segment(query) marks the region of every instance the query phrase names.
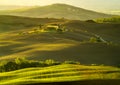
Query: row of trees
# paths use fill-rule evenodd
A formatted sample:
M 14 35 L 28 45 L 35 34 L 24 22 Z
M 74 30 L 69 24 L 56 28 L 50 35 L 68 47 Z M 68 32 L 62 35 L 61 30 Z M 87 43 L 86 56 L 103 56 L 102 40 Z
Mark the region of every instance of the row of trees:
M 13 61 L 4 61 L 0 63 L 0 72 L 4 72 L 16 70 L 24 68 L 35 67 L 44 67 L 56 65 L 65 64 L 81 64 L 78 62 L 70 61 L 66 61 L 62 63 L 58 62 L 54 60 L 50 59 L 43 61 L 42 61 L 28 60 L 24 58 L 18 58 Z
M 95 21 L 101 23 L 105 22 L 109 22 L 116 23 L 120 23 L 120 17 L 112 17 L 110 18 L 106 18 L 98 19 Z

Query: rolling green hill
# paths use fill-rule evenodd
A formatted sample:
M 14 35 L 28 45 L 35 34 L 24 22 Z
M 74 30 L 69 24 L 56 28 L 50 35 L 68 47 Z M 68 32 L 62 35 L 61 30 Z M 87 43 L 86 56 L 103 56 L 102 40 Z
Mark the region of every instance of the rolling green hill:
M 29 17 L 44 18 L 48 17 L 51 18 L 64 18 L 76 20 L 85 20 L 92 19 L 101 18 L 110 17 L 113 15 L 109 15 L 105 14 L 92 11 L 84 9 L 78 7 L 70 6 L 72 5 L 60 4 L 55 4 L 51 5 L 38 7 L 32 7 L 28 9 L 24 8 L 26 9 L 21 9 L 6 11 L 1 11 L 0 14 L 3 15 L 9 15 L 22 16 Z
M 120 26 L 119 24 L 105 23 L 94 23 L 76 20 L 57 19 L 51 18 L 30 18 L 11 16 L 0 16 L 0 32 L 1 30 L 0 39 L 0 61 L 5 60 L 11 60 L 16 58 L 17 57 L 27 57 L 30 59 L 44 60 L 48 59 L 52 59 L 60 61 L 70 60 L 79 61 L 83 64 L 97 64 L 114 65 L 118 65 L 120 61 L 119 55 L 120 47 L 119 45 L 120 41 L 119 35 L 120 29 L 119 31 Z M 51 23 L 57 24 L 61 24 L 66 31 L 65 31 L 61 33 L 54 31 L 56 32 L 41 32 L 42 28 L 38 28 L 40 24 L 47 25 Z M 102 39 L 106 41 L 107 42 L 97 42 L 94 40 L 90 40 L 96 38 L 96 36 L 100 36 Z M 37 32 L 36 29 L 37 29 L 41 30 Z
M 48 67 L 44 67 L 40 68 L 40 67 L 31 68 L 27 68 L 14 71 L 0 73 L 0 85 L 32 85 L 41 85 L 39 84 L 46 85 L 69 85 L 87 85 L 107 85 L 105 84 L 111 85 L 116 84 L 114 85 L 119 85 L 120 83 L 119 81 L 120 77 L 120 69 L 115 67 L 105 66 L 87 66 L 81 65 L 67 64 L 64 64 L 60 65 L 52 66 Z M 76 81 L 78 82 L 73 82 Z

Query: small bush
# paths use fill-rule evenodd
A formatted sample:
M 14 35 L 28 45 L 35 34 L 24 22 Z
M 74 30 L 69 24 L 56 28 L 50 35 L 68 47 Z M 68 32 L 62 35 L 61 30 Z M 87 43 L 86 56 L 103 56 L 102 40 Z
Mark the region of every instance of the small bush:
M 97 66 L 97 64 L 91 64 L 91 66 Z
M 96 43 L 97 41 L 98 40 L 94 37 L 91 37 L 89 41 L 89 42 Z
M 96 36 L 98 37 L 91 37 L 89 40 L 89 42 L 93 43 L 102 42 L 107 42 L 101 38 L 103 37 Z
M 93 20 L 86 20 L 86 22 L 93 23 L 97 23 Z
M 49 59 L 45 61 L 45 64 L 49 66 L 50 65 L 57 65 L 61 63 L 55 61 L 51 59 Z

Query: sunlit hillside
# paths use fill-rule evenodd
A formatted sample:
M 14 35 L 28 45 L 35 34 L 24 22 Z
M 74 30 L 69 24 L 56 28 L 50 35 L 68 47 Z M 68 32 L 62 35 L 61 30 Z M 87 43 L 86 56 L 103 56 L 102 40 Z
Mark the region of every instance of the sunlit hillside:
M 68 64 L 64 64 L 62 65 L 58 65 L 54 66 L 46 67 L 27 68 L 14 71 L 8 72 L 6 72 L 0 73 L 0 85 L 41 85 L 39 84 L 46 85 L 58 85 L 62 84 L 63 85 L 67 84 L 72 85 L 90 85 L 107 85 L 105 84 L 114 85 L 112 84 L 119 85 L 120 83 L 119 84 L 120 74 L 120 69 L 115 67 L 105 66 L 88 66 L 80 65 Z

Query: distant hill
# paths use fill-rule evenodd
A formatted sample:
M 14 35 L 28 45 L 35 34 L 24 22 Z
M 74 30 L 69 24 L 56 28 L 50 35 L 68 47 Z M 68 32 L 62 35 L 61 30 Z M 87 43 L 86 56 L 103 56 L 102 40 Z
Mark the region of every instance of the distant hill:
M 111 17 L 112 15 L 105 14 L 92 11 L 84 9 L 78 7 L 70 6 L 72 5 L 60 4 L 55 4 L 51 5 L 45 6 L 38 7 L 40 6 L 36 7 L 32 7 L 28 9 L 20 9 L 9 11 L 4 11 L 0 12 L 1 15 L 12 15 L 21 16 L 30 17 L 43 18 L 47 17 L 52 18 L 64 18 L 76 20 L 84 20 L 93 19 L 100 18 Z

